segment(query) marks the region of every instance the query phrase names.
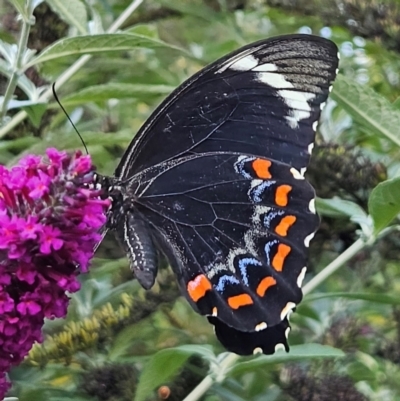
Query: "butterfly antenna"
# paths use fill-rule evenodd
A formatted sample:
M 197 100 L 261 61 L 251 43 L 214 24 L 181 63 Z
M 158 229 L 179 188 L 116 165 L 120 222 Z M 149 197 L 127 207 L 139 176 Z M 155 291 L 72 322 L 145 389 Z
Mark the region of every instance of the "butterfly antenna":
M 70 117 L 61 103 L 56 92 L 55 87 L 56 83 L 55 81 L 52 85 L 52 92 L 55 99 L 58 104 L 62 110 L 74 129 L 80 139 L 85 150 L 88 155 L 89 153 L 87 147 L 81 135 L 77 129 L 75 125 L 72 121 Z

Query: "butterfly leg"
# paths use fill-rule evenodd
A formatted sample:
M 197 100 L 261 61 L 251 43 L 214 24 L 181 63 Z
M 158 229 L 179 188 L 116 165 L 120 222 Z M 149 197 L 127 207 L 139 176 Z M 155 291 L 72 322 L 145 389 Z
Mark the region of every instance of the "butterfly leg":
M 115 225 L 116 236 L 125 251 L 130 262 L 130 268 L 135 277 L 143 288 L 150 289 L 154 284 L 157 273 L 157 269 L 158 263 L 156 250 L 154 246 L 148 226 L 138 214 L 129 210 L 124 214 L 119 223 Z

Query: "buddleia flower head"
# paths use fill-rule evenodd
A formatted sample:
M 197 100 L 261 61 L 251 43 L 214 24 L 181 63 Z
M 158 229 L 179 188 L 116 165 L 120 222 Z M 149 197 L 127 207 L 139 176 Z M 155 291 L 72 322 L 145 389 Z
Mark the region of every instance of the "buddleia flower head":
M 6 380 L 6 374 L 12 366 L 19 364 L 27 354 L 34 343 L 43 341 L 41 331 L 45 318 L 50 319 L 66 316 L 69 299 L 67 293 L 77 292 L 80 287 L 77 277 L 80 272 L 87 272 L 95 244 L 100 240 L 99 229 L 106 221 L 105 214 L 109 206 L 109 201 L 102 199 L 100 191 L 93 188 L 94 172 L 90 157 L 77 152 L 72 155 L 52 149 L 48 149 L 45 157 L 30 155 L 22 159 L 18 165 L 10 169 L 0 165 L 0 400 L 11 386 Z

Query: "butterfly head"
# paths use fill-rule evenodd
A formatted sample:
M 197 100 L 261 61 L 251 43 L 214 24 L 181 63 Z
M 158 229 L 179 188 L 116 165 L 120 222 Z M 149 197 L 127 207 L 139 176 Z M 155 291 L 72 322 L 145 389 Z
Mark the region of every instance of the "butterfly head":
M 121 192 L 121 188 L 119 180 L 114 177 L 108 176 L 103 175 L 95 173 L 93 177 L 93 182 L 87 186 L 91 189 L 101 191 L 102 197 L 106 198 L 110 198 L 112 201 L 115 196 L 118 196 Z

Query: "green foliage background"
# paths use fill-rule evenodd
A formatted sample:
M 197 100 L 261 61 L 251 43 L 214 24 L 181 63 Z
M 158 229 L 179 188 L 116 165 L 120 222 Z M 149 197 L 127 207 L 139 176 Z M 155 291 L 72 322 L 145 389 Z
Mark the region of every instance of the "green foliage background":
M 173 274 L 163 265 L 153 290 L 146 292 L 132 279 L 126 259 L 112 238 L 105 240 L 94 261 L 90 274 L 82 276 L 82 290 L 72 296 L 67 320 L 46 322 L 46 341 L 34 348 L 24 364 L 14 369 L 10 375 L 14 385 L 10 394 L 22 400 L 102 400 L 139 401 L 164 399 L 173 400 L 279 401 L 290 400 L 400 400 L 400 240 L 398 215 L 400 210 L 400 100 L 400 53 L 400 1 L 349 0 L 337 1 L 176 0 L 145 0 L 129 17 L 117 33 L 106 33 L 107 29 L 131 4 L 126 0 L 48 0 L 37 6 L 27 46 L 38 51 L 19 65 L 22 75 L 0 132 L 0 162 L 11 166 L 25 153 L 43 154 L 47 147 L 70 150 L 82 147 L 79 139 L 53 99 L 41 101 L 42 88 L 55 80 L 59 83 L 58 95 L 82 136 L 99 171 L 104 174 L 111 174 L 123 152 L 142 123 L 161 100 L 185 79 L 213 60 L 249 42 L 279 34 L 299 32 L 328 36 L 338 44 L 341 52 L 341 71 L 319 128 L 317 143 L 308 175 L 319 195 L 318 208 L 323 217 L 321 228 L 312 244 L 309 271 L 306 281 L 321 274 L 332 261 L 341 270 L 323 280 L 316 289 L 310 287 L 304 300 L 291 319 L 291 353 L 237 359 L 227 356 L 216 340 L 206 319 L 196 314 L 179 295 Z M 18 43 L 22 23 L 16 20 L 17 10 L 26 13 L 25 0 L 0 1 L 1 25 L 0 94 L 5 94 L 13 70 L 5 55 L 13 53 L 7 44 Z M 93 55 L 64 83 L 62 76 L 80 56 Z M 21 118 L 21 107 L 30 118 Z

